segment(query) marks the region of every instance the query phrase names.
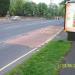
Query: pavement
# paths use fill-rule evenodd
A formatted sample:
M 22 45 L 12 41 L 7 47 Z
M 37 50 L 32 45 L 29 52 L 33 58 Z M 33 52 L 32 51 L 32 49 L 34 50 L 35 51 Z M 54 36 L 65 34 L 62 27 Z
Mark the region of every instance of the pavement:
M 60 64 L 64 65 L 61 67 L 65 67 L 64 68 L 60 70 L 60 74 L 58 75 L 75 75 L 75 41 L 71 41 L 71 47 L 69 52 L 64 58 L 63 62 Z M 67 33 L 66 32 L 66 34 L 67 34 Z
M 54 38 L 55 42 L 57 40 L 67 40 L 67 33 L 63 30 L 64 31 L 60 32 L 60 34 Z
M 0 22 L 0 29 L 1 27 L 0 32 L 0 75 L 4 75 L 5 73 L 6 72 L 10 70 L 14 67 L 19 63 L 24 60 L 27 56 L 27 55 L 29 56 L 31 52 L 33 52 L 38 47 L 46 41 L 51 38 L 54 38 L 56 34 L 62 30 L 63 28 L 63 24 L 64 24 L 63 20 L 39 20 L 41 21 L 37 20 L 26 20 L 24 21 L 19 21 L 4 23 Z
M 68 64 L 72 66 L 68 66 L 60 71 L 60 75 L 75 75 L 75 41 L 72 41 L 71 46 L 70 52 L 68 54 L 64 59 L 64 63 L 62 64 Z

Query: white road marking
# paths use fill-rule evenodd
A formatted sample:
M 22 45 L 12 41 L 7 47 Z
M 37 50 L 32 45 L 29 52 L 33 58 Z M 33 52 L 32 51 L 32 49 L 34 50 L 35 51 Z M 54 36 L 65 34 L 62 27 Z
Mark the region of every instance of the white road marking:
M 49 39 L 48 40 L 44 42 L 36 48 L 35 48 L 21 56 L 8 64 L 1 68 L 0 67 L 0 72 L 4 70 L 12 65 L 24 57 L 33 52 L 42 46 L 55 38 L 63 29 L 62 27 L 58 32 Z

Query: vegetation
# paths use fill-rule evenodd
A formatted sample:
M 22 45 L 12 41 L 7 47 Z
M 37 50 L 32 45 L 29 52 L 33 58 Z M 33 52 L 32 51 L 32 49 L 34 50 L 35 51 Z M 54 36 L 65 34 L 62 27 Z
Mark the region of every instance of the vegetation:
M 23 8 L 24 0 L 10 0 L 10 7 L 9 12 L 10 10 L 10 15 L 22 15 L 23 13 Z
M 47 12 L 48 12 L 48 8 L 46 4 L 44 3 L 40 3 L 37 5 L 38 9 L 38 16 L 46 16 Z
M 60 64 L 62 59 L 63 59 L 65 54 L 69 51 L 70 46 L 71 46 L 69 42 L 65 41 L 60 41 L 62 40 L 58 41 L 54 41 L 50 42 L 44 46 L 39 50 L 40 51 L 35 54 L 33 54 L 31 58 L 26 61 L 25 61 L 20 65 L 13 69 L 10 73 L 6 74 L 7 75 L 60 75 L 58 73 L 59 69 L 58 65 Z
M 64 16 L 65 14 L 65 6 L 66 0 L 65 0 L 60 3 L 59 12 L 59 16 L 62 16 L 60 15 Z
M 9 10 L 10 0 L 0 0 L 0 16 L 5 16 L 6 15 L 8 10 Z
M 50 18 L 60 16 L 58 17 L 62 16 L 63 17 L 65 13 L 65 1 L 62 1 L 59 6 L 55 5 L 56 4 L 51 4 L 48 6 L 47 4 L 43 3 L 36 4 L 36 3 L 25 0 L 6 0 L 8 1 L 4 0 L 0 0 L 0 16 L 3 16 L 7 14 L 7 11 L 9 11 L 9 14 L 12 16 L 18 15 L 19 16 L 34 16 L 45 17 Z
M 59 13 L 58 7 L 59 8 L 57 5 L 53 4 L 49 5 L 48 9 L 48 13 L 46 14 L 50 14 L 51 19 L 52 17 L 56 17 L 60 15 L 58 15 Z
M 31 2 L 27 2 L 25 3 L 23 9 L 24 7 L 24 15 L 27 16 L 36 16 L 37 14 L 37 7 L 36 3 Z

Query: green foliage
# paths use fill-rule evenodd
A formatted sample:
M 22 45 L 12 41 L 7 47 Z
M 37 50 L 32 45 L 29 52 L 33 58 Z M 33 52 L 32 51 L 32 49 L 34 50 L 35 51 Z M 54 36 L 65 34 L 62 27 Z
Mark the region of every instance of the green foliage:
M 44 17 L 47 13 L 47 11 L 48 9 L 46 4 L 44 3 L 39 3 L 38 5 L 32 2 L 26 2 L 24 5 L 24 14 L 28 16 L 40 16 Z
M 59 16 L 65 16 L 65 12 L 66 6 L 65 7 L 66 0 L 65 0 L 61 2 L 59 8 Z
M 59 10 L 59 16 L 65 16 L 65 6 L 64 5 L 60 5 Z
M 11 0 L 10 5 L 10 14 L 13 15 L 23 15 L 23 10 L 24 0 Z
M 48 8 L 46 4 L 44 3 L 39 3 L 38 6 L 38 16 L 45 16 L 47 13 Z
M 54 18 L 58 16 L 64 16 L 65 12 L 65 8 L 64 10 L 65 7 L 64 2 L 61 2 L 59 6 L 58 6 L 54 4 L 48 5 L 50 6 L 46 5 L 48 4 L 42 3 L 37 4 L 33 2 L 27 2 L 24 0 L 11 0 L 10 3 L 10 14 L 13 15 L 17 15 L 21 16 L 19 15 L 26 16 L 36 16 L 50 18 Z
M 64 16 L 65 14 L 65 0 L 60 3 L 59 8 L 57 5 L 53 4 L 49 5 L 49 6 L 44 3 L 40 3 L 38 4 L 31 2 L 26 2 L 26 0 L 0 0 L 0 16 L 5 16 L 6 15 L 8 10 L 9 10 L 10 15 L 14 15 L 25 16 L 36 16 L 49 18 L 53 18 L 57 16 Z M 10 4 L 10 8 L 9 6 Z
M 50 5 L 49 4 L 48 13 L 52 14 L 51 15 L 51 17 L 55 17 L 58 16 L 58 6 L 54 4 Z
M 6 15 L 8 10 L 9 10 L 10 0 L 0 0 L 0 16 L 5 16 Z
M 70 43 L 66 41 L 52 41 L 54 42 L 50 42 L 44 46 L 39 50 L 40 51 L 35 54 L 33 54 L 31 58 L 26 61 L 25 61 L 20 65 L 18 66 L 9 73 L 5 75 L 58 75 L 59 67 L 59 63 L 60 65 L 61 61 L 66 53 L 68 52 L 70 47 L 71 47 Z
M 31 2 L 27 2 L 25 3 L 23 9 L 24 7 L 24 15 L 29 16 L 35 16 L 37 13 L 37 5 L 35 3 Z
M 66 2 L 66 0 L 63 0 L 60 4 L 60 5 L 64 5 Z

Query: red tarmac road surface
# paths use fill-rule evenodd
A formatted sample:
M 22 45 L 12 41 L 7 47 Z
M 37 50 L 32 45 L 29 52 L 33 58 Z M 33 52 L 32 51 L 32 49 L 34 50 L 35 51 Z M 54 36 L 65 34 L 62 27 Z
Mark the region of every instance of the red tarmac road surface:
M 25 35 L 18 37 L 15 38 L 7 41 L 4 43 L 10 44 L 14 44 L 18 45 L 27 46 L 32 48 L 36 48 L 37 47 L 47 40 L 52 36 L 56 34 L 62 27 L 60 26 L 47 26 L 49 27 L 39 29 L 31 32 L 28 32 L 27 35 Z

